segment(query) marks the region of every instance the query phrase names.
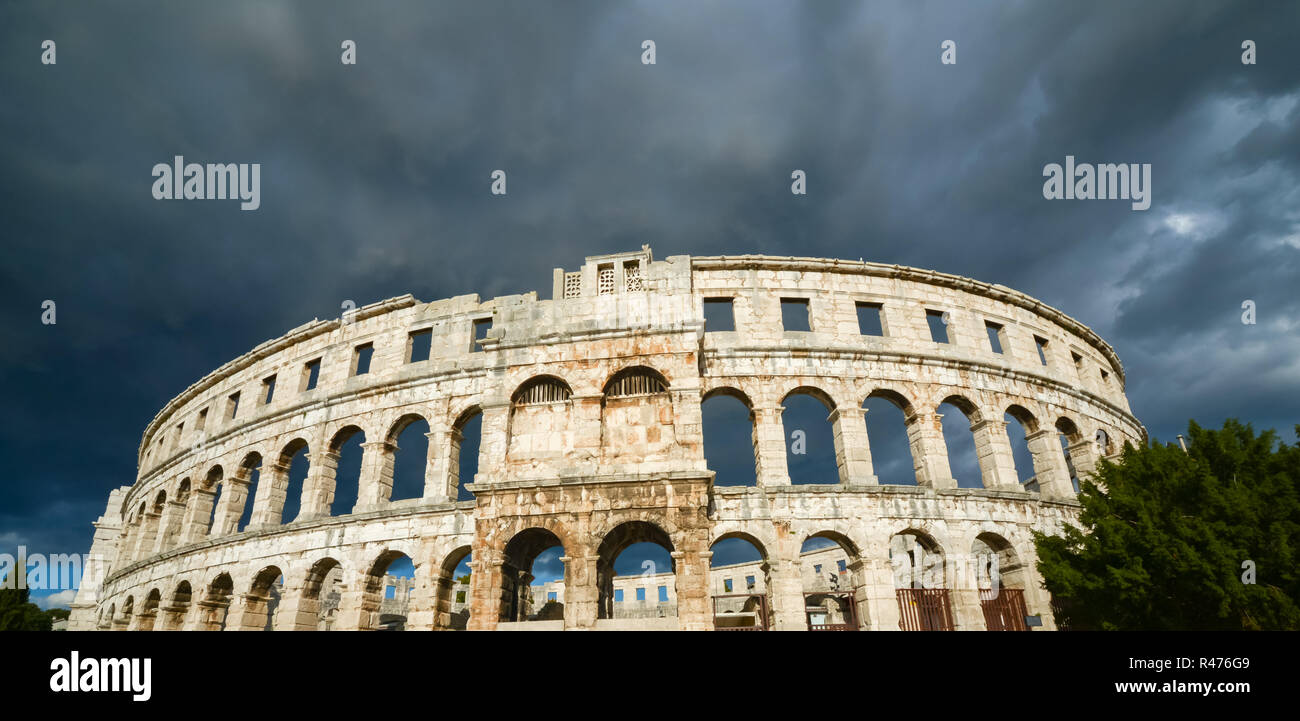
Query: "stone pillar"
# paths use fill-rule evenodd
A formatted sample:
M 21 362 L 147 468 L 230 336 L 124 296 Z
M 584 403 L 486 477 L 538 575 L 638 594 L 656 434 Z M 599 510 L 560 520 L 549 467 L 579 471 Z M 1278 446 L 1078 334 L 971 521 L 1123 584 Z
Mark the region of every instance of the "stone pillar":
M 425 502 L 436 503 L 445 503 L 456 496 L 449 495 L 452 476 L 451 470 L 453 459 L 458 465 L 459 459 L 458 447 L 461 439 L 461 433 L 455 428 L 440 427 L 424 435 L 427 439 L 427 454 L 422 498 Z
M 352 513 L 375 509 L 389 502 L 392 491 L 396 444 L 386 441 L 362 442 L 363 453 L 357 502 Z
M 996 490 L 1020 490 L 1021 488 L 1014 462 L 1013 452 L 1006 429 L 1006 422 L 1001 419 L 990 419 L 977 422 L 971 425 L 977 455 L 985 488 Z
M 217 537 L 235 533 L 247 501 L 249 484 L 246 479 L 231 478 L 222 482 L 224 487 L 222 491 L 218 509 L 208 536 Z
M 264 463 L 259 475 L 259 481 L 253 508 L 248 528 L 262 528 L 278 526 L 296 520 L 283 518 L 289 480 L 290 465 L 277 463 Z
M 755 426 L 755 443 L 757 451 L 757 485 L 761 487 L 790 485 L 790 481 L 787 463 L 787 451 L 781 414 L 783 410 L 781 406 L 754 408 Z
M 692 552 L 673 551 L 670 555 L 674 558 L 679 629 L 689 631 L 713 630 L 712 603 L 709 586 L 709 567 L 712 551 L 705 550 Z
M 211 516 L 216 494 L 214 490 L 194 489 L 191 494 L 191 499 L 181 528 L 179 545 L 186 545 L 197 542 L 207 535 L 208 529 L 208 522 Z
M 1027 444 L 1031 454 L 1041 495 L 1045 499 L 1069 499 L 1075 496 L 1060 443 L 1055 428 L 1043 428 L 1027 435 Z
M 365 582 L 364 578 L 354 587 L 344 584 L 339 585 L 340 597 L 337 615 L 333 628 L 339 630 L 372 630 L 377 627 L 378 609 L 371 611 L 365 607 Z M 381 588 L 379 596 L 383 597 Z
M 599 614 L 598 559 L 595 555 L 573 556 L 566 555 L 560 559 L 564 564 L 565 571 L 564 608 L 564 629 L 569 630 L 590 630 L 594 627 Z
M 797 553 L 795 558 L 781 557 L 768 558 L 770 566 L 768 596 L 773 608 L 773 614 L 775 618 L 775 630 L 807 630 L 807 618 L 805 614 L 801 568 Z
M 1098 449 L 1096 441 L 1082 436 L 1078 441 L 1069 444 L 1067 448 L 1073 463 L 1077 477 L 1081 480 L 1096 473 Z
M 437 578 L 429 579 L 431 569 L 428 564 L 413 564 L 414 573 L 413 584 L 410 588 L 408 597 L 407 616 L 405 624 L 405 630 L 416 631 L 428 631 L 433 629 L 436 610 L 436 600 Z M 425 572 L 420 572 L 423 565 Z
M 852 600 L 853 608 L 856 618 L 856 627 L 861 630 L 871 629 L 875 614 L 872 607 L 871 588 L 872 579 L 869 574 L 867 565 L 862 558 L 850 556 L 849 561 L 846 565 L 852 585 L 853 595 Z
M 949 489 L 957 487 L 957 482 L 952 476 L 943 435 L 941 420 L 942 415 L 934 412 L 918 412 L 906 419 L 908 436 L 918 485 L 938 489 Z
M 874 472 L 864 415 L 867 408 L 836 408 L 830 415 L 833 427 L 834 445 L 840 482 L 856 485 L 878 485 L 878 479 Z
M 299 520 L 307 520 L 329 516 L 336 490 L 336 476 L 340 455 L 332 451 L 326 451 L 317 454 L 310 459 L 309 472 L 304 484 Z
M 280 602 L 277 609 L 275 631 L 316 630 L 319 622 L 320 598 L 312 599 L 305 598 L 305 586 L 290 586 L 286 584 L 282 589 Z M 317 590 L 318 594 L 324 594 L 323 581 Z
M 176 547 L 178 531 L 186 510 L 186 504 L 174 500 L 167 502 L 160 519 L 160 530 L 155 541 L 153 552 L 154 556 Z
M 1037 615 L 1041 617 L 1043 625 L 1038 629 L 1029 630 L 1057 630 L 1054 614 L 1050 604 L 1051 596 L 1044 586 L 1042 578 L 1037 569 L 1037 564 L 1032 562 L 1025 565 L 1025 585 L 1023 592 L 1027 615 Z M 1023 549 L 1017 549 L 1018 554 Z
M 136 553 L 133 560 L 142 560 L 153 555 L 158 535 L 158 530 L 161 524 L 161 511 L 157 511 L 152 506 L 146 513 L 143 522 L 138 531 L 138 542 L 136 546 Z
M 478 474 L 498 478 L 504 476 L 507 458 L 509 417 L 511 405 L 508 401 L 503 403 L 485 404 L 482 408 L 481 434 L 478 469 Z M 475 479 L 460 479 L 461 484 L 475 482 Z
M 490 562 L 485 560 L 471 560 L 469 563 L 471 570 L 469 597 L 470 616 L 467 626 L 469 630 L 495 630 L 500 612 L 500 590 L 503 580 L 499 553 L 493 553 L 494 559 Z M 488 554 L 489 550 L 475 547 L 472 553 L 474 559 L 479 559 Z

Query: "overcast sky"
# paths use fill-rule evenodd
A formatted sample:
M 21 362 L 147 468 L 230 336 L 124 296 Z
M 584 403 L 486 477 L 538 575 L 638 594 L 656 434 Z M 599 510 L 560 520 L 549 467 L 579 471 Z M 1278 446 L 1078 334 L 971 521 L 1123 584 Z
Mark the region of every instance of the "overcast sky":
M 217 366 L 309 319 L 336 317 L 345 298 L 360 305 L 409 292 L 426 301 L 475 291 L 484 297 L 535 290 L 549 298 L 552 267 L 576 268 L 586 255 L 652 246 L 656 256 L 757 253 L 850 258 L 931 268 L 1017 288 L 1086 323 L 1115 347 L 1125 367 L 1132 410 L 1155 437 L 1171 441 L 1191 417 L 1208 426 L 1234 416 L 1293 438 L 1300 411 L 1300 4 L 1293 2 L 687 2 L 6 3 L 0 6 L 0 329 L 1 422 L 0 551 L 85 552 L 110 489 L 133 482 L 140 433 L 166 401 Z M 261 163 L 261 208 L 242 212 L 237 202 L 153 200 L 151 168 L 177 155 L 198 163 Z M 1151 163 L 1151 209 L 1135 212 L 1126 201 L 1044 200 L 1042 168 L 1071 154 L 1081 162 Z M 490 173 L 508 172 L 508 195 L 490 195 Z M 790 194 L 790 173 L 807 171 L 807 196 Z M 57 325 L 40 323 L 44 299 L 57 301 Z M 342 65 L 340 43 L 357 43 L 357 65 Z M 46 38 L 56 41 L 56 65 L 39 62 Z M 944 40 L 956 42 L 956 65 L 939 62 Z M 1256 42 L 1257 65 L 1242 64 L 1243 40 Z M 1244 300 L 1256 302 L 1257 324 L 1241 323 Z M 641 64 L 645 39 L 656 42 L 656 65 Z

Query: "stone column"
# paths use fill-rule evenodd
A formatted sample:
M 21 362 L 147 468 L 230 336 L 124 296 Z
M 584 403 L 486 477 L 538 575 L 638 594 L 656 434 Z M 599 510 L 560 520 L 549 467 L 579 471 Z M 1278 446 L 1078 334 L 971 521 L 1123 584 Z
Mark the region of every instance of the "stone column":
M 362 442 L 363 452 L 357 502 L 352 513 L 376 509 L 390 501 L 392 491 L 396 444 L 385 441 Z
M 875 615 L 872 608 L 871 587 L 872 580 L 868 572 L 867 565 L 861 557 L 851 557 L 846 565 L 852 585 L 853 594 L 852 601 L 858 629 L 871 629 Z
M 153 551 L 154 555 L 162 553 L 176 546 L 178 530 L 186 510 L 185 504 L 174 500 L 167 502 L 160 520 L 160 530 L 155 541 Z
M 298 520 L 306 520 L 329 516 L 336 490 L 336 476 L 340 455 L 332 451 L 326 451 L 317 454 L 310 459 L 308 475 L 304 483 L 302 502 Z
M 989 419 L 974 423 L 971 426 L 983 481 L 985 488 L 996 490 L 1021 490 L 1014 462 L 1013 452 L 1006 429 L 1006 422 L 1001 419 Z
M 181 528 L 179 545 L 186 545 L 197 542 L 207 535 L 208 529 L 208 521 L 212 513 L 212 508 L 216 495 L 215 490 L 194 489 L 191 494 L 191 499 Z
M 373 630 L 377 627 L 378 610 L 371 611 L 365 608 L 365 580 L 363 576 L 356 584 L 339 584 L 340 598 L 335 624 L 333 628 L 339 630 Z M 379 595 L 382 597 L 382 587 Z
M 502 572 L 499 552 L 492 554 L 494 558 L 491 562 L 485 560 L 471 560 L 469 564 L 471 571 L 469 599 L 470 614 L 468 624 L 468 630 L 495 630 L 500 612 L 500 590 L 502 583 Z M 479 559 L 490 552 L 486 548 L 475 547 L 472 552 L 474 559 Z
M 834 409 L 829 416 L 833 427 L 834 445 L 840 482 L 856 485 L 878 485 L 878 479 L 874 472 L 864 415 L 868 409 L 847 407 Z
M 451 480 L 453 476 L 451 462 L 459 462 L 458 448 L 462 435 L 457 429 L 441 426 L 424 435 L 427 439 L 427 452 L 423 492 L 423 501 L 431 503 L 445 503 L 456 496 L 450 494 Z
M 264 463 L 259 475 L 259 481 L 253 508 L 248 528 L 261 528 L 278 526 L 295 520 L 282 518 L 287 495 L 290 468 L 288 464 L 283 464 L 277 463 Z
M 507 459 L 509 416 L 512 405 L 508 402 L 502 403 L 486 404 L 482 407 L 481 436 L 479 453 L 478 474 L 491 479 L 504 477 Z M 475 482 L 475 479 L 460 479 L 461 484 Z
M 1067 446 L 1077 477 L 1081 480 L 1096 473 L 1098 449 L 1095 441 L 1082 436 L 1079 440 Z
M 236 532 L 239 521 L 247 501 L 249 483 L 246 479 L 231 478 L 222 482 L 224 486 L 216 515 L 209 535 L 215 537 L 228 535 Z
M 755 443 L 757 451 L 757 485 L 761 487 L 790 485 L 790 481 L 787 463 L 787 451 L 781 414 L 783 410 L 781 406 L 754 408 L 755 424 Z
M 770 566 L 768 595 L 773 608 L 773 614 L 775 618 L 775 630 L 807 630 L 807 619 L 804 609 L 803 587 L 800 563 L 797 555 L 794 559 L 775 555 L 767 561 Z
M 709 586 L 709 567 L 712 551 L 705 550 L 692 552 L 673 551 L 670 555 L 674 558 L 679 629 L 689 631 L 713 630 L 712 603 Z
M 599 595 L 598 580 L 599 576 L 597 568 L 598 559 L 595 555 L 572 556 L 567 555 L 560 558 L 564 565 L 565 570 L 564 577 L 564 629 L 569 630 L 589 630 L 594 628 L 598 616 Z
M 957 482 L 952 476 L 943 435 L 941 420 L 942 415 L 934 412 L 918 412 L 906 419 L 908 436 L 918 485 L 938 489 L 957 488 Z
M 1043 428 L 1027 435 L 1028 448 L 1032 456 L 1041 495 L 1043 499 L 1066 499 L 1073 498 L 1074 494 L 1063 452 L 1055 428 Z
M 428 564 L 415 564 L 413 583 L 409 593 L 405 629 L 412 631 L 428 631 L 433 629 L 436 610 L 436 600 L 437 578 L 429 579 L 431 569 Z M 422 565 L 425 570 L 421 572 Z
M 136 547 L 136 554 L 133 560 L 142 560 L 153 555 L 160 525 L 162 513 L 150 507 L 147 511 L 138 532 L 139 538 Z

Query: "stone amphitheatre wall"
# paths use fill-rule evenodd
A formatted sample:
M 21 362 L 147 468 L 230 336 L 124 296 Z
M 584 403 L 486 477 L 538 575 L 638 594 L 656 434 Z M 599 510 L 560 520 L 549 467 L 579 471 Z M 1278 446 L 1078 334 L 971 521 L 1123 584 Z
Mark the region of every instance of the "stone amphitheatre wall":
M 1124 372 L 1112 348 L 1079 322 L 1015 290 L 931 271 L 861 262 L 785 257 L 654 257 L 647 248 L 591 258 L 576 272 L 555 269 L 552 300 L 529 293 L 482 301 L 474 294 L 424 304 L 407 295 L 357 309 L 336 320 L 310 322 L 218 368 L 167 403 L 143 432 L 135 483 L 113 491 L 96 529 L 89 566 L 73 609 L 71 628 L 264 628 L 269 585 L 283 578 L 276 628 L 315 628 L 323 576 L 341 568 L 342 591 L 335 628 L 375 628 L 387 563 L 404 553 L 416 566 L 407 629 L 447 628 L 454 569 L 471 552 L 470 629 L 518 628 L 514 606 L 536 553 L 557 543 L 564 548 L 565 617 L 547 628 L 619 628 L 611 609 L 613 559 L 632 542 L 653 541 L 671 552 L 677 615 L 647 627 L 711 629 L 710 547 L 723 538 L 744 538 L 762 554 L 771 628 L 805 628 L 798 556 L 808 537 L 830 537 L 848 553 L 859 628 L 897 629 L 907 606 L 899 587 L 899 557 L 921 564 L 908 547 L 942 560 L 940 577 L 916 585 L 947 589 L 954 628 L 985 628 L 976 582 L 961 579 L 960 562 L 978 549 L 992 549 L 1022 591 L 1027 612 L 1054 628 L 1051 607 L 1033 568 L 1032 530 L 1054 532 L 1078 514 L 1071 479 L 1145 434 L 1124 397 Z M 703 447 L 702 404 L 717 395 L 736 397 L 750 409 L 756 486 L 716 487 Z M 810 395 L 825 404 L 833 433 L 837 476 L 797 486 L 788 477 L 782 407 L 791 394 Z M 901 409 L 917 484 L 884 483 L 875 472 L 862 405 L 882 397 Z M 966 415 L 977 451 L 983 488 L 958 488 L 949 464 L 938 407 L 946 402 Z M 396 438 L 419 419 L 430 427 L 421 496 L 392 501 Z M 331 516 L 340 446 L 363 433 L 361 474 L 351 511 Z M 1003 417 L 1009 413 L 1026 429 L 1034 484 L 1021 486 Z M 461 433 L 472 418 L 482 424 L 476 476 L 459 479 Z M 305 452 L 310 465 L 292 518 L 284 517 L 292 457 Z M 729 300 L 734 330 L 705 328 L 705 300 Z M 782 323 L 782 300 L 806 304 L 808 330 L 788 330 Z M 879 314 L 882 336 L 863 334 L 858 309 Z M 935 342 L 926 313 L 943 316 L 948 342 Z M 988 336 L 991 322 L 1002 348 L 996 353 Z M 237 523 L 251 503 L 251 521 L 240 531 Z

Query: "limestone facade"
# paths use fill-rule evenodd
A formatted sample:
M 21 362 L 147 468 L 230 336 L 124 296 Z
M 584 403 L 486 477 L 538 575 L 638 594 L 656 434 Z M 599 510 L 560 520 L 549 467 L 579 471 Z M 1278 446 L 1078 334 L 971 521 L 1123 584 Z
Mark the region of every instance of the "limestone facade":
M 592 257 L 577 271 L 554 270 L 553 299 L 540 301 L 535 292 L 482 301 L 474 294 L 426 303 L 407 295 L 362 307 L 338 319 L 307 323 L 221 366 L 169 402 L 143 432 L 135 483 L 113 491 L 97 523 L 87 571 L 69 619 L 72 629 L 263 629 L 273 586 L 280 589 L 274 629 L 318 629 L 326 577 L 339 579 L 333 629 L 374 629 L 380 624 L 385 569 L 403 554 L 415 565 L 406 629 L 451 629 L 467 607 L 469 629 L 715 628 L 711 547 L 721 539 L 742 538 L 757 547 L 769 628 L 808 628 L 799 550 L 811 536 L 833 539 L 848 559 L 841 589 L 850 594 L 857 628 L 886 631 L 907 625 L 907 588 L 937 590 L 958 629 L 985 629 L 974 557 L 990 554 L 1002 563 L 1002 585 L 1021 590 L 1026 612 L 1054 629 L 1050 604 L 1034 569 L 1031 530 L 1055 532 L 1078 517 L 1071 475 L 1086 476 L 1101 457 L 1146 437 L 1124 394 L 1125 374 L 1113 349 L 1083 324 L 1015 290 L 935 271 L 852 261 L 770 256 L 672 257 L 657 262 L 645 246 L 640 251 Z M 629 620 L 615 613 L 613 561 L 627 546 L 647 540 L 668 549 L 674 617 Z M 723 393 L 750 409 L 756 486 L 717 487 L 703 450 L 702 403 Z M 838 476 L 809 486 L 790 483 L 782 403 L 797 392 L 823 401 L 832 427 Z M 867 398 L 885 398 L 902 410 L 917 485 L 881 484 L 874 470 L 862 405 Z M 533 558 L 555 544 L 564 547 L 563 619 L 522 622 Z M 946 401 L 969 419 L 984 488 L 959 488 L 952 476 L 937 408 Z M 397 436 L 417 419 L 429 425 L 422 496 L 392 501 Z M 340 446 L 363 433 L 361 473 L 351 511 L 331 516 Z M 1021 486 L 1003 418 L 1008 413 L 1025 426 L 1035 482 Z M 473 418 L 482 424 L 476 475 L 459 478 L 463 430 Z M 704 302 L 729 301 L 734 330 L 705 328 Z M 808 330 L 783 329 L 782 300 L 807 306 Z M 456 607 L 456 568 L 468 555 L 471 571 L 465 607 Z M 301 452 L 310 460 L 305 480 L 291 489 L 289 461 Z M 866 335 L 858 323 L 862 307 L 878 314 L 882 335 Z M 926 315 L 943 314 L 948 342 L 936 342 Z M 295 518 L 283 517 L 289 492 L 299 501 Z M 251 506 L 251 523 L 240 531 L 237 521 Z M 411 361 L 425 343 L 429 359 Z

